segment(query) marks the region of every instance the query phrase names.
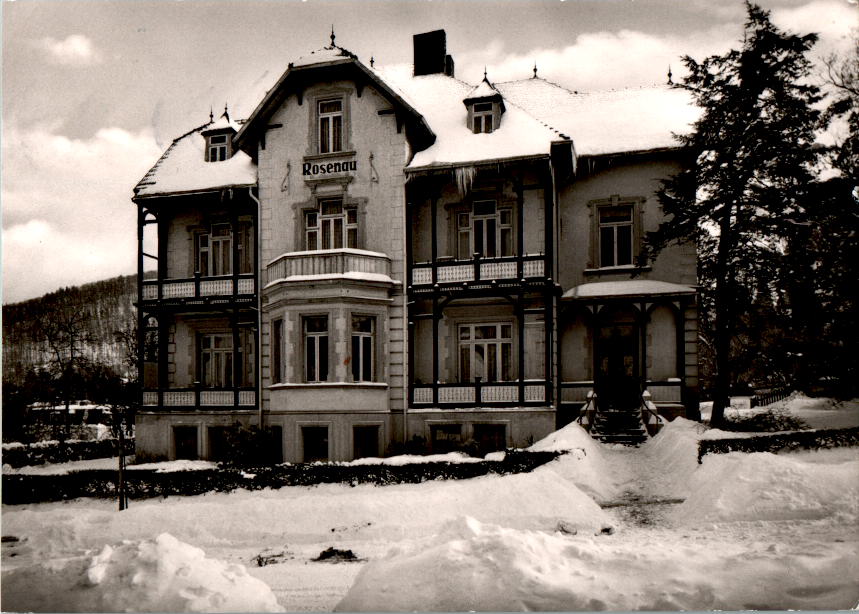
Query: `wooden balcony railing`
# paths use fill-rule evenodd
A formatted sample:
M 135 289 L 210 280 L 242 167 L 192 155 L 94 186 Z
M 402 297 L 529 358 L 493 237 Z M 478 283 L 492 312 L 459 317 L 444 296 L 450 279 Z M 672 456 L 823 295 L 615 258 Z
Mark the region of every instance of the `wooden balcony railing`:
M 188 388 L 174 389 L 148 390 L 143 391 L 142 403 L 143 407 L 157 407 L 161 409 L 182 408 L 210 408 L 243 407 L 252 408 L 256 406 L 256 389 L 250 388 L 211 389 Z
M 384 253 L 345 248 L 341 249 L 307 251 L 286 253 L 273 260 L 266 268 L 266 285 L 277 282 L 306 281 L 323 277 L 343 276 L 370 281 L 390 281 L 391 261 Z
M 412 385 L 412 406 L 454 406 L 458 407 L 483 405 L 502 406 L 537 405 L 545 404 L 547 397 L 547 386 L 544 380 L 526 380 L 520 385 L 519 381 L 485 383 L 477 382 L 458 383 L 418 384 Z
M 198 275 L 192 278 L 157 280 L 143 280 L 142 297 L 144 301 L 221 298 L 231 296 L 252 297 L 256 294 L 255 283 L 255 277 L 252 273 L 233 276 L 205 277 Z
M 416 286 L 467 282 L 484 280 L 521 279 L 530 279 L 543 277 L 545 273 L 545 255 L 539 254 L 520 257 L 513 256 L 494 258 L 475 257 L 467 260 L 448 260 L 440 259 L 433 262 L 415 263 L 412 269 L 411 285 Z

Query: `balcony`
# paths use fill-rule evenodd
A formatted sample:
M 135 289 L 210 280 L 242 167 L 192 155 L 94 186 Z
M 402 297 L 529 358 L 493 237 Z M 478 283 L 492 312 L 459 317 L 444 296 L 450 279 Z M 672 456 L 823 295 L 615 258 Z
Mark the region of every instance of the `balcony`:
M 252 388 L 237 388 L 216 390 L 210 389 L 186 388 L 178 389 L 143 390 L 142 404 L 144 408 L 155 407 L 166 410 L 172 409 L 225 408 L 244 408 L 251 409 L 256 407 L 256 391 Z
M 182 305 L 232 302 L 243 302 L 252 303 L 256 294 L 255 277 L 252 273 L 232 276 L 208 277 L 196 276 L 192 278 L 157 280 L 144 280 L 142 286 L 142 299 L 144 303 L 157 302 L 161 303 Z
M 281 255 L 269 263 L 266 270 L 266 286 L 282 282 L 301 282 L 343 279 L 389 283 L 394 283 L 390 276 L 391 268 L 390 259 L 383 253 L 347 248 L 339 249 L 293 252 Z
M 482 258 L 476 255 L 473 259 L 464 260 L 439 259 L 434 262 L 415 263 L 412 268 L 411 285 L 416 289 L 435 285 L 458 284 L 469 282 L 510 280 L 517 282 L 522 279 L 536 279 L 543 278 L 545 274 L 545 256 L 541 254 L 520 257 L 513 256 L 494 258 Z
M 478 382 L 426 384 L 416 384 L 412 386 L 412 406 L 447 406 L 451 407 L 492 406 L 498 407 L 509 406 L 543 405 L 547 404 L 547 382 L 543 380 L 526 380 L 521 383 L 517 381 L 485 383 Z

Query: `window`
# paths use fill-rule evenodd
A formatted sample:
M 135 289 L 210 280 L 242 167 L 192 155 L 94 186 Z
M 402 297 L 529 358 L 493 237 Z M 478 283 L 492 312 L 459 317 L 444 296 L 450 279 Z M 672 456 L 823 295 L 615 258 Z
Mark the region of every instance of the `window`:
M 457 259 L 470 259 L 475 252 L 485 258 L 509 256 L 513 255 L 513 220 L 512 209 L 508 207 L 498 207 L 495 200 L 474 201 L 472 212 L 461 212 L 457 214 Z
M 306 250 L 340 249 L 344 247 L 357 248 L 358 244 L 358 231 L 357 206 L 345 206 L 341 198 L 320 200 L 318 209 L 306 212 L 305 214 Z
M 465 324 L 459 326 L 459 373 L 461 382 L 476 381 L 478 377 L 482 382 L 512 381 L 512 323 L 495 323 L 493 324 Z
M 272 321 L 271 336 L 272 367 L 271 379 L 272 383 L 283 382 L 283 364 L 282 360 L 283 344 L 283 319 L 277 319 Z
M 207 160 L 210 162 L 225 161 L 229 156 L 229 146 L 228 137 L 225 133 L 220 135 L 212 135 L 207 138 Z
M 329 153 L 343 151 L 343 100 L 339 99 L 334 99 L 322 100 L 318 102 L 318 121 L 319 153 Z
M 633 265 L 633 205 L 618 205 L 616 206 L 606 206 L 598 208 L 599 224 L 599 267 L 605 267 Z
M 352 353 L 351 360 L 353 381 L 373 381 L 374 377 L 374 338 L 375 318 L 367 316 L 360 316 L 352 315 Z
M 305 370 L 305 381 L 310 382 L 323 382 L 328 380 L 328 316 L 312 316 L 304 318 Z
M 485 103 L 475 103 L 473 106 L 473 131 L 475 134 L 480 133 L 491 133 L 493 130 L 493 103 L 487 102 Z
M 233 354 L 232 333 L 203 334 L 200 338 L 200 383 L 207 388 L 229 388 L 233 386 Z
M 224 389 L 236 386 L 252 387 L 254 379 L 254 341 L 255 337 L 251 329 L 239 329 L 239 343 L 237 354 L 233 352 L 233 333 L 228 331 L 200 334 L 199 339 L 199 360 L 198 364 L 199 372 L 198 377 L 203 387 Z M 234 360 L 238 360 L 239 372 L 239 382 L 234 384 Z
M 303 426 L 302 431 L 303 457 L 304 462 L 308 462 L 327 461 L 329 456 L 328 445 L 328 426 Z
M 253 225 L 247 222 L 240 222 L 234 232 L 229 223 L 214 223 L 208 231 L 201 232 L 196 235 L 196 269 L 202 277 L 231 275 L 233 271 L 233 258 L 232 247 L 234 238 L 237 243 L 239 270 L 239 274 L 248 274 L 253 272 L 254 251 L 253 246 Z

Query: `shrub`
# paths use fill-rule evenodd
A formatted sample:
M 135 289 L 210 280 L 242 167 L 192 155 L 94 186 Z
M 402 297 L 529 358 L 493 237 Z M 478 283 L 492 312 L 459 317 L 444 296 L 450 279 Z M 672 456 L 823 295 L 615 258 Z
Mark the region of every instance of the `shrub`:
M 725 415 L 725 421 L 721 428 L 726 431 L 739 432 L 772 432 L 806 430 L 810 427 L 802 420 L 791 415 L 785 409 L 771 409 L 764 412 L 748 415 Z
M 766 452 L 775 453 L 782 450 L 792 451 L 826 449 L 838 447 L 852 447 L 859 446 L 859 427 L 845 429 L 832 429 L 826 430 L 771 434 L 739 439 L 726 439 L 700 440 L 698 446 L 698 459 L 699 465 L 704 455 L 709 454 L 723 454 L 733 452 Z

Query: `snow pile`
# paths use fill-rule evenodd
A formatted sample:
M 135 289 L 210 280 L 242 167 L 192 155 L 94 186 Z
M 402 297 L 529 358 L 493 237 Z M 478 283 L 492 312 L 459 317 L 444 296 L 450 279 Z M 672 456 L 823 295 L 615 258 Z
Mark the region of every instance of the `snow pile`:
M 282 611 L 269 587 L 263 582 L 248 575 L 244 567 L 207 558 L 202 550 L 179 541 L 168 533 L 163 533 L 153 540 L 132 542 L 126 541 L 117 546 L 106 545 L 99 554 L 52 561 L 19 568 L 3 574 L 3 610 L 26 611 L 110 612 L 131 611 L 156 612 L 241 612 L 248 611 L 271 612 Z
M 336 611 L 543 611 L 753 609 L 834 609 L 855 603 L 859 591 L 854 582 L 859 566 L 849 546 L 837 544 L 824 555 L 815 552 L 785 558 L 783 548 L 762 543 L 753 553 L 744 545 L 724 541 L 714 548 L 703 549 L 695 540 L 664 542 L 664 536 L 578 535 L 515 530 L 462 519 L 436 538 L 394 550 L 386 557 L 365 565 Z
M 454 464 L 463 463 L 473 463 L 482 462 L 483 459 L 473 457 L 461 452 L 452 452 L 444 454 L 422 455 L 409 455 L 407 454 L 384 458 L 372 457 L 364 457 L 340 464 L 352 466 L 371 465 L 379 465 L 400 466 L 412 464 L 441 463 L 450 463 Z
M 777 455 L 768 453 L 709 455 L 704 457 L 702 467 L 692 477 L 693 488 L 687 500 L 675 510 L 676 518 L 689 524 L 707 522 L 755 520 L 760 521 L 833 518 L 839 523 L 846 522 L 856 527 L 859 516 L 859 462 L 854 453 L 853 460 L 845 461 L 839 450 L 832 457 L 833 462 L 822 462 L 828 451 L 816 453 L 819 457 L 816 462 L 806 462 L 803 454 Z
M 576 422 L 572 422 L 532 445 L 526 450 L 538 452 L 549 451 L 566 453 L 554 461 L 537 469 L 533 473 L 552 473 L 557 476 L 558 482 L 571 482 L 590 496 L 598 500 L 607 500 L 617 494 L 617 485 L 609 477 L 601 445 L 593 439 L 583 427 Z

